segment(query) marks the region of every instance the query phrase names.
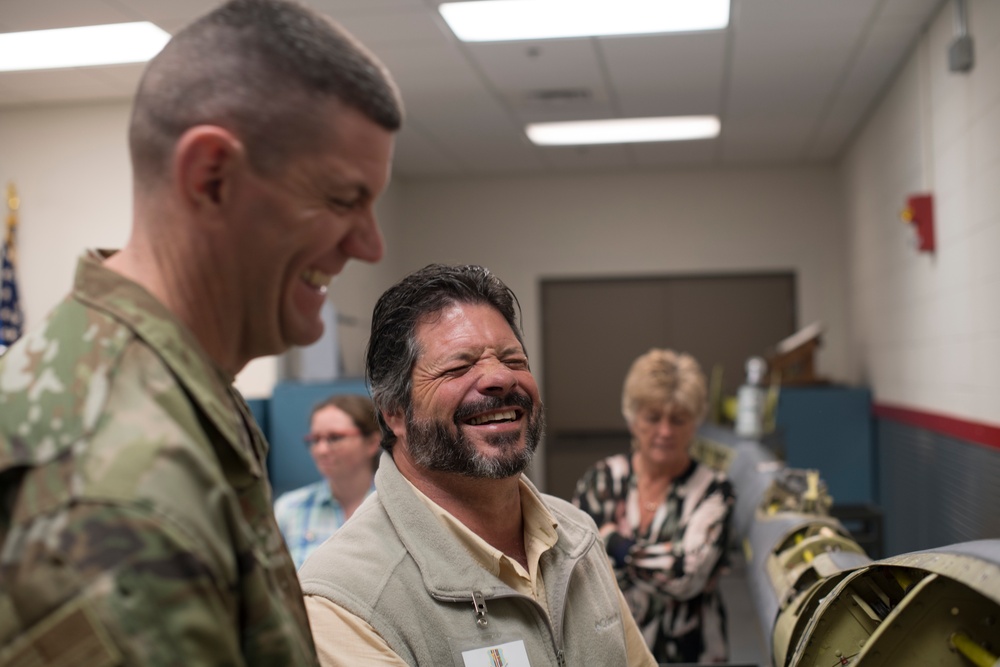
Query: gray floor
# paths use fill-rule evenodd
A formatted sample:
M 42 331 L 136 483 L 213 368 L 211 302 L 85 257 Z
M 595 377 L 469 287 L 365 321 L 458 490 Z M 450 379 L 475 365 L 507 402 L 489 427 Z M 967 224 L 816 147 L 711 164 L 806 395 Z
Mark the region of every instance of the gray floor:
M 730 665 L 756 665 L 766 667 L 766 646 L 757 614 L 754 608 L 747 583 L 746 565 L 741 552 L 731 553 L 732 571 L 720 580 L 720 589 L 727 612 L 730 647 Z

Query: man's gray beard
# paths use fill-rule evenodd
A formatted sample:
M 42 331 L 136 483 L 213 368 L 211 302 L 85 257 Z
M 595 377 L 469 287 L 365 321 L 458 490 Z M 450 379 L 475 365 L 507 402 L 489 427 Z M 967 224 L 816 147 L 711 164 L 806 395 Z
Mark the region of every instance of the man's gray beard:
M 537 447 L 544 428 L 544 417 L 540 404 L 536 413 L 532 408 L 527 411 L 528 422 L 525 434 L 525 447 L 516 449 L 521 433 L 492 434 L 486 437 L 487 442 L 502 455 L 492 457 L 482 454 L 464 435 L 459 425 L 438 420 L 415 420 L 410 407 L 407 411 L 407 446 L 410 456 L 416 464 L 429 470 L 455 473 L 475 478 L 490 479 L 504 479 L 521 473 L 529 464 Z

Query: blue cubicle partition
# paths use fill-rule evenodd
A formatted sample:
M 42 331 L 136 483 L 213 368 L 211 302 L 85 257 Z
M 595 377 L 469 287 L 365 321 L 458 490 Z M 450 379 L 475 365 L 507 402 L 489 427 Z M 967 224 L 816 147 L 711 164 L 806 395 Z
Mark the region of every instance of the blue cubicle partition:
M 875 441 L 873 424 L 871 392 L 866 388 L 835 386 L 781 387 L 776 416 L 777 425 L 785 450 L 785 459 L 788 467 L 818 469 L 836 504 L 869 504 L 878 502 L 875 466 Z
M 321 383 L 282 382 L 276 385 L 270 399 L 266 401 L 265 423 L 258 422 L 270 442 L 270 451 L 268 459 L 269 474 L 275 498 L 285 492 L 319 480 L 319 476 L 303 438 L 308 433 L 310 416 L 314 406 L 331 395 L 347 393 L 369 395 L 363 378 L 351 378 Z

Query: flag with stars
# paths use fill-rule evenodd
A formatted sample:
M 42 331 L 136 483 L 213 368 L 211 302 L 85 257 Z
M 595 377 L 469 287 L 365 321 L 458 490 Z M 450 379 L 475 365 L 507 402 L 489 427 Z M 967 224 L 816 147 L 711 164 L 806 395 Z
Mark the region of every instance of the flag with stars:
M 16 259 L 15 230 L 17 223 L 17 211 L 19 207 L 19 200 L 12 184 L 8 189 L 7 203 L 9 212 L 7 217 L 5 238 L 0 254 L 0 355 L 21 336 L 24 324 L 16 279 Z

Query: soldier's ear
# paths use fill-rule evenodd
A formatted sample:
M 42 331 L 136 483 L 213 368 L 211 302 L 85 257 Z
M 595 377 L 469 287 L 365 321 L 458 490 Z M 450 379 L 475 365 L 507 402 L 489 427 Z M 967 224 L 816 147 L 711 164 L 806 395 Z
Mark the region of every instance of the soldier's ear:
M 231 200 L 236 179 L 248 165 L 244 146 L 234 134 L 225 128 L 211 125 L 203 125 L 189 128 L 176 143 L 173 155 L 173 182 L 186 206 L 207 210 L 224 206 Z

